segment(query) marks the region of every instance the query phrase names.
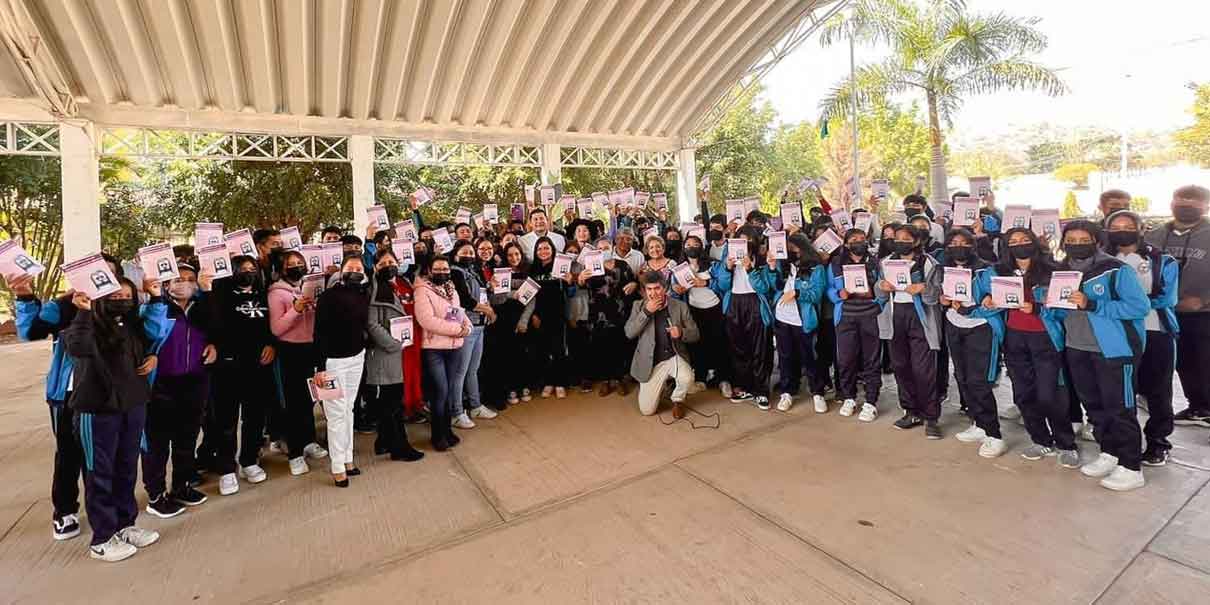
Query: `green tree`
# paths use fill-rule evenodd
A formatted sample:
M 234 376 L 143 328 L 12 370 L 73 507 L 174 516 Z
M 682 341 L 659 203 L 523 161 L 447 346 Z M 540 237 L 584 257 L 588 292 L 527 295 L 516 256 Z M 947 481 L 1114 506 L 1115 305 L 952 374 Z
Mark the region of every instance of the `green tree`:
M 1077 218 L 1083 215 L 1083 212 L 1078 203 L 1075 193 L 1072 191 L 1068 191 L 1067 193 L 1060 213 L 1062 218 L 1066 219 Z
M 1135 196 L 1131 198 L 1130 206 L 1130 210 L 1141 215 L 1148 213 L 1151 208 L 1151 201 L 1149 197 L 1143 196 Z
M 1204 83 L 1194 87 L 1195 99 L 1190 111 L 1194 119 L 1193 124 L 1177 132 L 1174 137 L 1181 153 L 1190 161 L 1205 167 L 1210 167 L 1210 83 Z
M 788 187 L 795 187 L 804 178 L 814 178 L 823 174 L 823 164 L 821 160 L 818 129 L 815 124 L 806 121 L 796 124 L 781 125 L 773 132 L 769 152 L 768 164 L 761 188 L 763 202 L 768 205 L 775 205 L 779 200 L 780 193 Z
M 767 101 L 757 105 L 756 96 L 759 92 L 759 87 L 754 87 L 741 98 L 714 128 L 703 137 L 703 143 L 697 150 L 697 174 L 711 176 L 711 192 L 709 196 L 709 203 L 712 213 L 724 211 L 724 200 L 761 194 L 770 165 L 770 132 L 777 113 Z
M 1009 154 L 998 149 L 982 147 L 977 149 L 959 151 L 951 154 L 948 164 L 949 173 L 968 177 L 975 176 L 988 176 L 995 182 L 1005 177 L 1019 174 L 1019 163 Z
M 0 156 L 0 232 L 8 239 L 16 240 L 25 250 L 48 268 L 34 279 L 34 292 L 41 298 L 47 298 L 57 291 L 62 278 L 61 265 L 63 261 L 61 187 L 60 159 L 56 157 Z
M 1089 174 L 1094 171 L 1098 170 L 1098 166 L 1091 163 L 1075 163 L 1073 164 L 1064 164 L 1055 169 L 1053 175 L 1056 180 L 1068 182 L 1072 183 L 1077 188 L 1087 188 Z
M 978 13 L 968 10 L 963 0 L 928 0 L 922 5 L 910 0 L 852 0 L 850 16 L 826 24 L 819 37 L 825 47 L 853 38 L 863 43 L 889 46 L 892 55 L 880 63 L 858 67 L 854 77 L 840 81 L 821 102 L 821 120 L 851 114 L 854 92 L 859 110 L 884 102 L 893 95 L 914 92 L 925 95 L 931 147 L 930 167 L 932 199 L 942 201 L 948 197 L 942 124 L 949 125 L 965 97 L 1008 90 L 1040 90 L 1055 97 L 1068 89 L 1055 72 L 1029 59 L 1047 47 L 1046 37 L 1035 28 L 1038 18 L 1016 18 L 1000 13 Z
M 875 105 L 869 113 L 859 116 L 859 139 L 862 155 L 859 161 L 870 165 L 872 178 L 888 178 L 893 195 L 903 196 L 916 190 L 916 177 L 928 173 L 931 148 L 929 128 L 915 103 L 906 109 L 883 105 Z M 868 194 L 869 188 L 863 189 Z

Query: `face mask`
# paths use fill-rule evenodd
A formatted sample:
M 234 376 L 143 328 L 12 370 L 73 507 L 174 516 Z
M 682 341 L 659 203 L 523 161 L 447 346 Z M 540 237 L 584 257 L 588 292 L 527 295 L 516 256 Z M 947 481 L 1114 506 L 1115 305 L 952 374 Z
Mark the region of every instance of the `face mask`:
M 1031 258 L 1035 252 L 1035 245 L 1032 243 L 1024 243 L 1026 244 L 1011 245 L 1008 249 L 1011 256 L 1015 259 L 1022 260 Z
M 852 255 L 860 257 L 865 256 L 868 252 L 868 242 L 864 241 L 855 242 L 848 245 L 848 249 Z
M 448 282 L 450 278 L 450 274 L 446 273 L 431 273 L 430 276 L 430 281 L 435 285 L 440 286 L 444 285 Z
M 123 316 L 131 312 L 134 308 L 134 299 L 104 299 L 104 313 L 110 317 L 115 318 Z
M 359 285 L 363 282 L 365 277 L 363 273 L 354 271 L 352 272 L 346 272 L 342 273 L 341 277 L 343 284 L 352 286 Z
M 700 258 L 702 251 L 700 247 L 694 246 L 684 248 L 684 253 L 687 258 L 694 259 Z
M 947 257 L 959 262 L 965 262 L 969 259 L 972 248 L 968 246 L 950 246 L 946 248 L 946 255 Z
M 1096 249 L 1095 244 L 1089 243 L 1087 244 L 1065 244 L 1064 249 L 1071 258 L 1077 260 L 1084 260 L 1094 256 Z
M 256 277 L 256 272 L 242 271 L 235 274 L 234 279 L 236 285 L 242 288 L 250 287 L 255 283 Z
M 389 281 L 395 278 L 398 274 L 398 266 L 387 266 L 381 268 L 376 271 L 376 275 L 379 280 L 385 281 Z
M 306 273 L 304 267 L 298 266 L 287 268 L 284 273 L 285 277 L 290 281 L 296 282 L 302 279 Z
M 723 239 L 723 232 L 719 231 L 712 230 L 707 233 L 707 240 L 711 243 L 716 243 Z
M 892 249 L 896 254 L 903 255 L 909 254 L 915 249 L 915 242 L 895 241 L 892 244 Z
M 474 261 L 473 257 L 458 257 L 457 264 L 463 267 L 469 267 Z
M 1138 243 L 1138 231 L 1108 231 L 1108 239 L 1110 243 L 1117 247 L 1130 246 Z
M 666 241 L 665 256 L 672 257 L 678 256 L 681 250 L 682 242 L 675 240 Z
M 905 215 L 909 220 L 913 217 L 921 214 L 923 212 L 919 208 L 915 207 L 905 207 L 904 211 Z
M 1202 217 L 1202 213 L 1200 209 L 1194 206 L 1179 205 L 1173 207 L 1173 215 L 1177 222 L 1188 224 L 1196 222 Z
M 187 300 L 193 297 L 197 289 L 197 284 L 190 282 L 176 282 L 169 285 L 169 293 L 172 298 L 178 300 Z

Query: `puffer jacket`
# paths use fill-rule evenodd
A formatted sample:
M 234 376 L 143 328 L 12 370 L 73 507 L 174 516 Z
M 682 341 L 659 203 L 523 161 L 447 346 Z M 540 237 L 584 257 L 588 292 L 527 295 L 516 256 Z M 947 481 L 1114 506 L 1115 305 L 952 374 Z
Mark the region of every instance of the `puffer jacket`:
M 451 350 L 461 348 L 464 341 L 463 330 L 470 331 L 471 323 L 461 308 L 437 292 L 434 285 L 425 279 L 419 278 L 415 290 L 415 320 L 423 327 L 425 336 L 422 349 L 438 349 Z M 459 322 L 446 319 L 455 308 L 459 314 Z M 454 291 L 451 283 L 450 290 Z
M 309 343 L 313 342 L 315 311 L 313 307 L 306 310 L 302 313 L 297 312 L 293 305 L 295 299 L 302 296 L 301 282 L 297 288 L 284 280 L 279 280 L 269 288 L 268 297 L 271 330 L 279 341 L 291 343 Z

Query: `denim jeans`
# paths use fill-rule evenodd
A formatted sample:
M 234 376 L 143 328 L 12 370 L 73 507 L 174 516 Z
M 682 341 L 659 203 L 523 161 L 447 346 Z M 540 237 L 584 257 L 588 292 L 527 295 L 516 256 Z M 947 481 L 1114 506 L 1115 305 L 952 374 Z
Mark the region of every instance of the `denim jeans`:
M 435 418 L 444 417 L 447 426 L 450 418 L 454 416 L 452 412 L 455 401 L 460 401 L 466 371 L 461 349 L 426 349 L 422 352 L 425 371 L 429 378 L 433 388 L 431 393 L 427 393 L 431 412 Z
M 478 373 L 484 346 L 484 326 L 473 326 L 470 334 L 465 337 L 463 347 L 458 351 L 465 374 L 464 385 L 456 398 L 451 403 L 451 416 L 456 417 L 465 411 L 480 407 L 482 404 Z

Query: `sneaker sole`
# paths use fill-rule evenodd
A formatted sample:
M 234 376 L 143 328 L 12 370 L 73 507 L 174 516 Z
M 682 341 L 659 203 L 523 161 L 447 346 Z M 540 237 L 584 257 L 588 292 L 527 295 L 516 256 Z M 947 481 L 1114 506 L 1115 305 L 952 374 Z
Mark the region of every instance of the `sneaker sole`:
M 267 480 L 267 475 L 261 475 L 255 478 L 247 476 L 241 474 L 241 478 L 247 482 L 251 484 L 257 484 L 263 482 Z
M 869 423 L 873 422 L 878 418 L 876 417 L 877 416 L 868 418 L 858 416 L 858 421 L 860 422 L 864 422 Z
M 1082 466 L 1077 462 L 1076 464 L 1072 465 L 1067 464 L 1060 462 L 1059 465 L 1060 467 L 1070 469 L 1078 469 Z
M 220 490 L 220 495 L 223 496 L 227 496 L 234 495 L 239 493 L 239 488 L 237 487 L 233 490 L 229 491 L 225 491 L 221 489 Z
M 180 515 L 184 513 L 186 509 L 180 509 L 179 511 L 169 514 L 162 513 L 156 510 L 149 506 L 145 507 L 145 512 L 159 518 L 164 519 L 169 519 Z
M 52 536 L 54 540 L 58 541 L 62 541 L 71 539 L 76 537 L 80 535 L 81 531 L 78 527 L 73 532 L 67 533 L 62 533 L 52 532 Z
M 200 501 L 195 501 L 189 502 L 182 500 L 177 499 L 176 501 L 181 504 L 187 507 L 192 507 L 199 506 L 207 501 L 209 497 L 201 499 Z
M 1140 461 L 1143 466 L 1154 467 L 1161 467 L 1167 465 L 1167 460 L 1162 461 L 1158 462 Z
M 1210 420 L 1174 420 L 1174 424 L 1177 426 L 1193 426 L 1197 427 L 1210 428 Z
M 1103 487 L 1112 491 L 1121 492 L 1133 491 L 1133 490 L 1141 488 L 1145 486 L 1145 481 L 1122 486 L 1120 486 L 1109 484 L 1102 480 L 1099 484 Z
M 965 443 L 979 443 L 983 441 L 986 437 L 986 435 L 983 437 L 973 439 L 964 437 L 960 434 L 955 435 L 955 439 L 960 442 Z
M 926 435 L 926 439 L 931 440 L 939 440 L 943 439 L 943 435 Z
M 1101 479 L 1107 477 L 1112 473 L 1112 469 L 1106 472 L 1102 473 L 1092 473 L 1085 471 L 1083 467 L 1081 467 L 1080 471 L 1082 475 L 1090 478 Z
M 131 552 L 119 557 L 109 557 L 95 552 L 90 549 L 90 557 L 93 559 L 100 560 L 106 562 L 119 562 L 129 558 L 137 554 L 137 547 Z
M 990 453 L 986 453 L 982 451 L 977 452 L 981 458 L 992 459 L 997 458 L 1003 455 L 1006 452 L 1004 451 Z

